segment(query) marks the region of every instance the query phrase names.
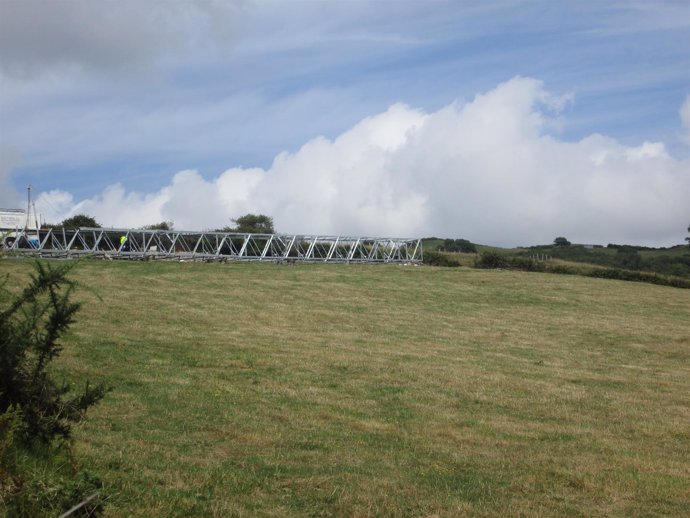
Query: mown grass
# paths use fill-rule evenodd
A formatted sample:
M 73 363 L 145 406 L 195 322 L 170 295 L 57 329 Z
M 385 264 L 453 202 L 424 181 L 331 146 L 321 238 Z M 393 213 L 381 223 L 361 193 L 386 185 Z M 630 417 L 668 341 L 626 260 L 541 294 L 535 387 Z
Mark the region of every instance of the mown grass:
M 62 372 L 73 379 L 106 380 L 114 389 L 75 432 L 78 459 L 102 477 L 109 495 L 108 517 L 314 516 L 687 516 L 690 494 L 690 291 L 657 286 L 550 274 L 425 267 L 91 262 L 83 261 L 73 276 L 98 291 L 103 301 L 81 291 L 85 304 L 58 364 Z M 31 268 L 26 262 L 0 260 L 0 269 L 19 281 Z

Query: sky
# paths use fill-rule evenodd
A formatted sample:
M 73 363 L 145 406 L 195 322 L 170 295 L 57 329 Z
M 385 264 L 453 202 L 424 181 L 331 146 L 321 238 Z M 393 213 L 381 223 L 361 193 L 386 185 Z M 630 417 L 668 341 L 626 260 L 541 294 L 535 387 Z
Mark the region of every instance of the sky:
M 560 235 L 579 243 L 667 246 L 683 243 L 690 220 L 690 7 L 687 0 L 482 0 L 0 0 L 0 208 L 25 207 L 27 184 L 32 184 L 37 209 L 49 223 L 80 213 L 89 214 L 104 226 L 125 228 L 171 220 L 179 230 L 212 229 L 232 225 L 232 219 L 251 212 L 272 215 L 277 231 L 285 233 L 406 237 L 451 237 L 500 246 L 547 244 Z

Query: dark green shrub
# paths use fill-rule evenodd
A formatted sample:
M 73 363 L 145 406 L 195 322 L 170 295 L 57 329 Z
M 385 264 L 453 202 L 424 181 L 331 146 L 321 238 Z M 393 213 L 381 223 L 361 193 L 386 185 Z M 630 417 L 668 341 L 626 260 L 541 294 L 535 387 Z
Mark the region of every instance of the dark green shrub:
M 662 274 L 675 276 L 690 277 L 690 254 L 682 254 L 684 255 L 668 256 L 657 256 L 645 257 L 642 263 L 642 270 L 650 270 Z
M 70 423 L 80 420 L 85 410 L 103 397 L 106 390 L 103 385 L 89 387 L 88 382 L 81 393 L 68 397 L 71 388 L 65 383 L 58 384 L 48 373 L 48 364 L 59 355 L 61 348 L 59 340 L 73 322 L 80 305 L 69 300 L 76 285 L 66 277 L 72 265 L 64 265 L 54 268 L 37 262 L 29 285 L 15 298 L 5 289 L 6 279 L 0 286 L 5 304 L 0 311 L 0 412 L 6 412 L 10 407 L 21 408 L 23 434 L 28 442 L 38 441 L 48 443 L 58 436 L 68 438 L 70 431 Z
M 533 259 L 527 258 L 518 257 L 514 257 L 507 260 L 507 267 L 511 269 L 533 272 L 542 272 L 546 271 L 546 266 L 544 262 L 540 262 Z
M 495 252 L 483 252 L 475 261 L 475 267 L 486 269 L 497 269 L 497 268 L 518 270 L 534 272 L 542 272 L 546 271 L 545 263 L 529 258 L 521 257 L 507 257 Z
M 637 282 L 641 282 L 681 288 L 690 289 L 690 280 L 676 277 L 671 277 L 661 276 L 654 273 L 617 269 L 599 269 L 593 270 L 586 275 L 592 277 L 630 281 Z
M 423 263 L 434 266 L 451 267 L 460 267 L 460 262 L 456 259 L 448 255 L 439 252 L 429 251 L 425 251 L 423 255 Z
M 509 260 L 504 256 L 495 252 L 484 252 L 476 258 L 474 264 L 476 268 L 491 269 L 504 268 L 508 267 Z
M 690 280 L 679 277 L 667 276 L 663 276 L 650 272 L 633 271 L 615 268 L 582 268 L 559 265 L 548 265 L 545 270 L 548 273 L 585 276 L 589 277 L 627 281 L 648 283 L 679 288 L 690 289 Z
M 8 276 L 0 285 L 0 510 L 12 517 L 56 516 L 83 501 L 101 487 L 98 479 L 75 466 L 69 440 L 71 424 L 81 419 L 86 409 L 100 400 L 107 390 L 102 384 L 91 388 L 87 383 L 82 392 L 72 395 L 67 383 L 57 383 L 50 375 L 48 365 L 61 351 L 60 339 L 72 324 L 80 305 L 69 300 L 76 284 L 66 277 L 72 265 L 62 265 L 55 268 L 37 262 L 30 282 L 18 296 L 6 289 Z M 74 516 L 96 516 L 102 505 L 95 499 Z
M 637 250 L 625 247 L 617 250 L 615 258 L 615 262 L 616 266 L 626 269 L 635 270 L 639 270 L 642 266 L 642 260 Z

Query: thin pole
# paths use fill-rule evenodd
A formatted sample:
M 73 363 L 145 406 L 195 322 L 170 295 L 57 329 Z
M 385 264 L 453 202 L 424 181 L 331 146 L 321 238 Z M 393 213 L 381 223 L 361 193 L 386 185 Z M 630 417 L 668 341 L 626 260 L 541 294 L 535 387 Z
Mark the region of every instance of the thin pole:
M 24 230 L 27 231 L 28 229 L 29 219 L 30 215 L 31 199 L 31 194 L 32 186 L 30 183 L 27 187 L 27 208 L 25 226 Z

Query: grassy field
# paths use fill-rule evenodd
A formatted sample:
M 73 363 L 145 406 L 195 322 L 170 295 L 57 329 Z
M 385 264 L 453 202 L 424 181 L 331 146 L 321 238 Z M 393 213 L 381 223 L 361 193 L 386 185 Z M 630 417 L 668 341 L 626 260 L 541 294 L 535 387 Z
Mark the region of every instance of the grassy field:
M 140 263 L 83 261 L 72 276 L 98 292 L 102 301 L 82 289 L 78 297 L 86 303 L 59 360 L 59 370 L 76 379 L 106 380 L 114 389 L 75 431 L 77 459 L 102 477 L 109 495 L 107 517 L 392 516 L 688 516 L 690 492 L 690 290 L 550 274 L 402 266 Z M 18 283 L 31 270 L 29 262 L 0 260 L 0 270 Z

